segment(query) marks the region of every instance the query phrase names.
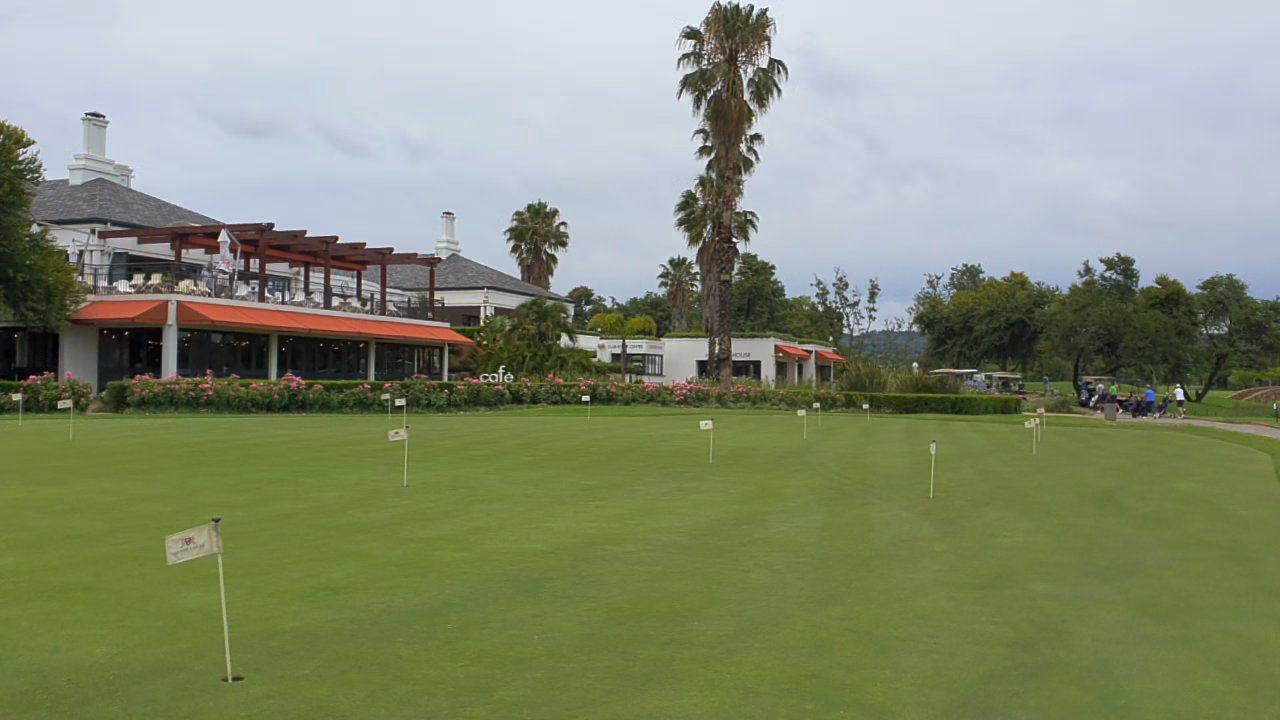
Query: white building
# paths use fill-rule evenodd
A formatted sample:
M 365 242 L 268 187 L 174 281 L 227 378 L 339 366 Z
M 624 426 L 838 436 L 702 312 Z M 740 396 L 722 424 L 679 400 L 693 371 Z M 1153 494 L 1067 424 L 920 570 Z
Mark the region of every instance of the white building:
M 767 338 L 734 338 L 733 343 L 733 371 L 735 377 L 759 381 L 770 387 L 782 385 L 818 385 L 832 382 L 836 365 L 846 362 L 831 346 L 801 343 L 771 337 Z M 665 338 L 661 339 L 638 339 L 625 341 L 629 369 L 634 379 L 665 384 L 691 381 L 707 375 L 707 338 Z M 579 334 L 575 345 L 580 348 L 595 351 L 600 362 L 621 363 L 624 340 Z
M 98 112 L 83 115 L 84 148 L 68 167 L 68 178 L 45 181 L 35 188 L 31 219 L 65 249 L 88 300 L 72 314 L 69 325 L 56 334 L 26 327 L 11 318 L 0 317 L 0 379 L 19 379 L 42 372 L 70 372 L 100 389 L 109 381 L 146 373 L 153 376 L 204 375 L 274 378 L 289 372 L 313 379 L 399 379 L 412 376 L 448 377 L 450 351 L 473 343 L 435 319 L 430 296 L 391 289 L 386 280 L 389 268 L 415 264 L 430 276 L 442 259 L 296 230 L 279 230 L 271 223 L 227 224 L 136 190 L 132 169 L 107 157 L 107 119 Z

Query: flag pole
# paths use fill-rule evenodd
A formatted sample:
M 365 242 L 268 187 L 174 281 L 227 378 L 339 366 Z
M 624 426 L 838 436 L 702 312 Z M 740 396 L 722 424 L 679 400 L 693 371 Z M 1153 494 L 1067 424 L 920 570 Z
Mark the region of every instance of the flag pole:
M 224 648 L 227 674 L 225 682 L 232 683 L 236 681 L 232 673 L 231 651 L 230 647 L 228 613 L 227 608 L 223 556 L 221 545 L 219 541 L 219 550 L 217 554 L 222 620 L 224 635 Z M 216 527 L 220 521 L 220 516 L 212 519 Z
M 404 466 L 402 487 L 407 488 L 408 447 L 409 443 L 409 439 L 406 432 L 404 443 Z M 406 398 L 402 423 L 402 428 L 403 426 L 407 432 L 407 400 Z
M 709 432 L 709 464 L 713 464 L 714 460 L 714 429 L 712 428 Z
M 933 499 L 934 495 L 934 484 L 936 461 L 936 455 L 931 455 L 931 463 L 930 486 L 930 499 Z
M 69 409 L 69 441 L 73 441 L 74 437 L 74 396 L 71 401 L 71 405 Z

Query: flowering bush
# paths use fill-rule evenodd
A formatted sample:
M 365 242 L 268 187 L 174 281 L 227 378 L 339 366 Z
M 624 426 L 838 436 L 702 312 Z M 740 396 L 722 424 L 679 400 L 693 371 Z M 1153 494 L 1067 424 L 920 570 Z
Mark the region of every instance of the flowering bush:
M 94 398 L 93 388 L 87 383 L 76 378 L 69 372 L 61 378 L 53 372 L 30 376 L 16 388 L 7 389 L 0 396 L 0 412 L 18 412 L 18 402 L 11 400 L 10 396 L 14 393 L 21 393 L 25 396 L 22 402 L 24 412 L 56 412 L 58 400 L 74 399 L 74 407 L 81 411 L 87 410 Z
M 596 405 L 655 405 L 688 407 L 761 408 L 793 409 L 810 407 L 817 401 L 827 410 L 860 410 L 865 402 L 878 411 L 965 414 L 1018 413 L 1018 399 L 973 395 L 899 395 L 837 392 L 830 390 L 778 390 L 745 383 L 723 390 L 713 386 L 693 383 L 659 384 L 635 384 L 581 378 L 572 380 L 553 376 L 502 383 L 487 383 L 472 379 L 456 382 L 441 382 L 419 377 L 391 383 L 372 383 L 357 381 L 309 382 L 290 374 L 276 381 L 245 381 L 237 378 L 219 379 L 209 374 L 201 377 L 160 379 L 144 376 L 109 384 L 104 400 L 108 408 L 116 412 L 193 410 L 217 412 L 363 412 L 386 411 L 383 393 L 406 398 L 412 412 L 497 408 L 513 405 L 581 405 L 581 397 L 588 394 Z

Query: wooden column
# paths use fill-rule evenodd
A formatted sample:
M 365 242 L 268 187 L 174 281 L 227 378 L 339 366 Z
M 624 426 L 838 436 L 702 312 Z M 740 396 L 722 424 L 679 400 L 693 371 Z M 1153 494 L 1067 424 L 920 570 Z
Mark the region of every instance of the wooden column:
M 380 280 L 381 288 L 379 314 L 385 316 L 387 313 L 387 304 L 388 290 L 387 286 L 388 278 L 387 265 L 384 257 L 380 267 Z
M 323 307 L 330 310 L 332 306 L 332 287 L 331 283 L 332 275 L 332 264 L 330 252 L 330 245 L 326 242 L 324 253 L 324 265 L 323 288 L 324 295 L 323 300 Z
M 267 261 L 266 263 L 267 244 L 265 240 L 259 240 L 257 247 L 258 249 L 258 271 L 259 281 L 258 298 L 259 302 L 265 303 L 267 296 Z
M 355 271 L 355 299 L 357 304 L 362 302 L 363 278 L 363 271 Z
M 303 292 L 309 299 L 310 295 L 310 286 L 311 264 L 304 264 L 303 267 L 304 272 L 303 277 Z
M 175 264 L 181 264 L 182 260 L 182 241 L 181 236 L 176 236 L 173 243 L 174 259 Z M 178 279 L 176 276 L 177 269 L 175 267 L 175 283 Z
M 429 283 L 428 300 L 429 304 L 427 316 L 427 319 L 434 319 L 436 283 L 436 268 L 434 264 L 429 266 Z

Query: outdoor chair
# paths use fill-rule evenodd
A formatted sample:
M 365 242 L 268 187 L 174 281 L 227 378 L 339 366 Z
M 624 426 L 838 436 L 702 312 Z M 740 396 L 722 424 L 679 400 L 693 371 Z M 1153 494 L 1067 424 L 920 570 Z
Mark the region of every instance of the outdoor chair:
M 161 273 L 152 273 L 146 283 L 143 291 L 158 293 L 163 292 L 163 278 Z
M 186 279 L 188 280 L 181 280 L 175 288 L 175 292 L 179 294 L 190 295 L 195 295 L 200 294 L 195 284 L 192 280 Z
M 246 283 L 237 281 L 235 284 L 234 299 L 241 300 L 250 300 L 252 295 L 252 288 Z
M 133 290 L 129 282 L 125 280 L 119 280 L 112 284 L 115 294 L 131 294 Z
M 146 277 L 144 273 L 134 273 L 130 282 L 131 291 L 136 293 L 142 291 L 146 284 Z

